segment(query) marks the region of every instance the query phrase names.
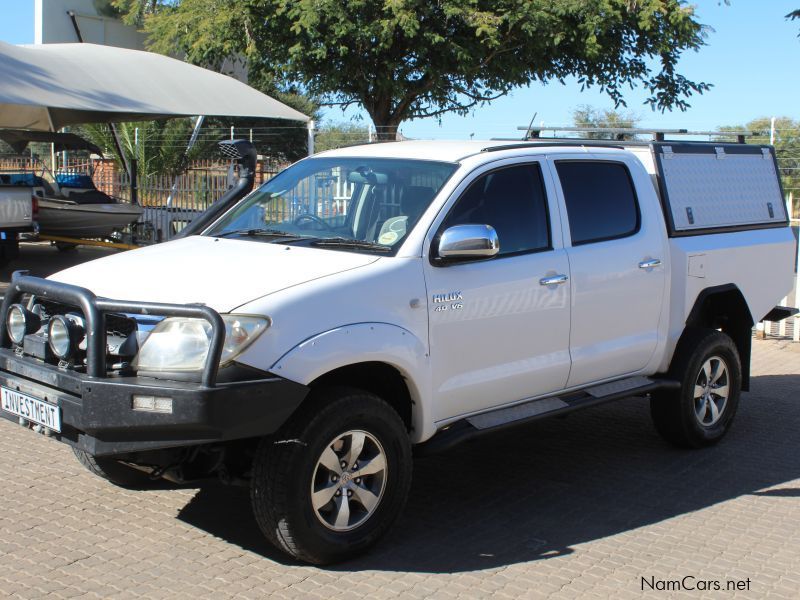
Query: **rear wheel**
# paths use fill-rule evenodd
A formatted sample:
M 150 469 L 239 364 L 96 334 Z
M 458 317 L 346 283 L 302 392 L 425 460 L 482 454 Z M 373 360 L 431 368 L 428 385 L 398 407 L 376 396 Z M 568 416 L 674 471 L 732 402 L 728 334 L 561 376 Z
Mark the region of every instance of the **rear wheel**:
M 296 558 L 310 563 L 323 564 L 341 561 L 361 553 L 378 541 L 396 520 L 405 503 L 410 485 L 412 465 L 410 443 L 404 424 L 394 409 L 374 394 L 359 390 L 339 388 L 320 392 L 308 401 L 277 436 L 263 439 L 256 454 L 251 483 L 251 499 L 256 520 L 266 537 L 279 548 Z
M 84 467 L 95 475 L 104 479 L 120 487 L 131 488 L 143 488 L 155 486 L 156 482 L 145 473 L 109 457 L 96 457 L 82 450 L 73 448 L 74 453 L 79 461 Z
M 731 338 L 717 330 L 697 329 L 686 333 L 678 346 L 670 371 L 670 376 L 681 381 L 681 388 L 676 391 L 661 392 L 654 394 L 651 400 L 651 413 L 656 429 L 668 441 L 678 446 L 697 448 L 715 444 L 724 437 L 731 425 L 738 407 L 741 387 L 741 366 L 738 352 Z

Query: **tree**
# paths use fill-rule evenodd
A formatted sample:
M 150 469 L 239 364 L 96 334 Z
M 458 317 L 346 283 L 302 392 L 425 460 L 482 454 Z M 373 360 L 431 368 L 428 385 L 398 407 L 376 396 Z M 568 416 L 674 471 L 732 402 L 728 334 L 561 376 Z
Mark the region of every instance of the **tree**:
M 800 202 L 800 121 L 785 116 L 775 118 L 774 144 L 778 165 L 783 187 L 785 192 L 791 192 L 795 198 L 795 203 Z M 770 143 L 771 118 L 767 117 L 761 117 L 749 121 L 746 125 L 720 127 L 718 131 L 745 131 L 753 133 L 752 137 L 748 138 L 748 143 L 759 143 L 766 144 Z
M 322 151 L 365 142 L 369 141 L 369 132 L 368 127 L 360 124 L 349 122 L 341 122 L 339 123 L 325 123 L 319 130 L 315 138 L 315 147 L 316 151 Z
M 600 128 L 608 129 L 611 128 L 624 129 L 635 128 L 639 118 L 632 112 L 622 112 L 615 110 L 600 110 L 588 105 L 581 105 L 573 110 L 573 124 L 577 127 Z M 635 139 L 636 136 L 631 134 L 618 134 L 594 132 L 586 133 L 587 139 L 628 140 Z
M 292 82 L 331 105 L 360 105 L 369 114 L 381 138 L 394 138 L 401 121 L 453 113 L 461 114 L 531 82 L 562 81 L 574 75 L 582 88 L 597 87 L 609 95 L 617 107 L 624 106 L 623 88 L 640 84 L 650 93 L 647 102 L 655 109 L 687 108 L 687 97 L 708 90 L 710 84 L 688 80 L 676 70 L 681 53 L 702 47 L 706 30 L 683 0 L 461 0 L 348 0 L 113 0 L 132 20 L 142 22 L 152 50 L 183 55 L 191 62 L 206 61 L 219 64 L 226 56 L 244 55 L 251 69 L 270 73 L 278 82 Z

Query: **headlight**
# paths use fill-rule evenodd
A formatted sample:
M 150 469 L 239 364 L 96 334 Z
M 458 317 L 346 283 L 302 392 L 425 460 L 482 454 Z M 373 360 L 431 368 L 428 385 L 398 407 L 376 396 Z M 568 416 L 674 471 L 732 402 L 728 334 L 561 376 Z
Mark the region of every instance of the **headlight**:
M 142 346 L 134 362 L 134 366 L 137 370 L 148 371 L 197 371 L 204 367 L 210 344 L 211 334 L 211 325 L 206 320 L 191 318 L 176 317 L 163 319 L 151 332 Z M 224 344 L 219 366 L 227 364 L 238 355 L 269 327 L 269 320 L 261 317 L 234 315 L 222 315 L 226 328 Z
M 10 307 L 6 317 L 6 328 L 9 336 L 14 344 L 20 345 L 23 343 L 25 335 L 37 332 L 41 325 L 40 317 L 20 304 L 15 304 Z

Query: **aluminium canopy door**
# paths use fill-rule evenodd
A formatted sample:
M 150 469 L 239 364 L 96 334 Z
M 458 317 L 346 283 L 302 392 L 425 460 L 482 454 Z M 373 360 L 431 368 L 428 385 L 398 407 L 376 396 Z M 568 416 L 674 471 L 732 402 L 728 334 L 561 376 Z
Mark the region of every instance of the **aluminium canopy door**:
M 671 235 L 682 236 L 740 229 L 752 229 L 787 226 L 788 218 L 781 189 L 774 149 L 769 146 L 734 144 L 716 144 L 666 143 L 653 144 L 653 152 L 660 183 L 661 193 Z

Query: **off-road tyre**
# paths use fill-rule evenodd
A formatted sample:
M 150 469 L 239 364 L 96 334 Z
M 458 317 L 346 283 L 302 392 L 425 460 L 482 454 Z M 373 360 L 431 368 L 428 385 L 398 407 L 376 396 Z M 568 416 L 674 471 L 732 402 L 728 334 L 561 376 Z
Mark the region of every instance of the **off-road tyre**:
M 412 467 L 411 447 L 407 429 L 397 412 L 381 398 L 369 392 L 351 388 L 330 388 L 313 391 L 308 399 L 277 434 L 262 439 L 254 458 L 251 485 L 251 502 L 257 523 L 268 540 L 295 559 L 315 564 L 327 564 L 343 561 L 362 553 L 377 542 L 395 522 L 404 507 L 411 483 Z M 321 513 L 312 503 L 312 492 L 319 481 L 319 473 L 328 473 L 321 467 L 323 452 L 336 447 L 336 438 L 355 431 L 366 433 L 381 445 L 386 465 L 380 499 L 364 521 L 348 531 L 336 531 L 323 524 Z M 350 507 L 362 508 L 355 499 L 351 501 Z M 336 515 L 333 505 L 324 505 L 332 508 L 329 514 Z M 375 480 L 365 476 L 361 483 Z M 346 480 L 342 474 L 340 486 Z M 349 486 L 359 480 L 349 480 Z
M 95 475 L 102 478 L 119 487 L 137 489 L 144 489 L 157 486 L 159 482 L 150 478 L 148 474 L 108 457 L 96 457 L 82 450 L 73 448 L 74 453 L 80 463 L 89 471 Z
M 660 391 L 653 394 L 650 402 L 652 419 L 658 433 L 667 441 L 676 446 L 684 448 L 698 448 L 710 446 L 720 441 L 728 431 L 734 419 L 739 403 L 742 379 L 740 358 L 736 346 L 730 337 L 716 330 L 703 328 L 694 328 L 685 332 L 676 350 L 668 376 L 682 383 L 679 390 Z M 727 398 L 715 421 L 710 410 L 703 412 L 709 424 L 703 424 L 697 413 L 704 400 L 695 398 L 695 392 L 704 387 L 706 376 L 700 374 L 708 360 L 714 364 L 715 359 L 721 359 L 726 370 Z M 718 403 L 721 397 L 712 395 Z

